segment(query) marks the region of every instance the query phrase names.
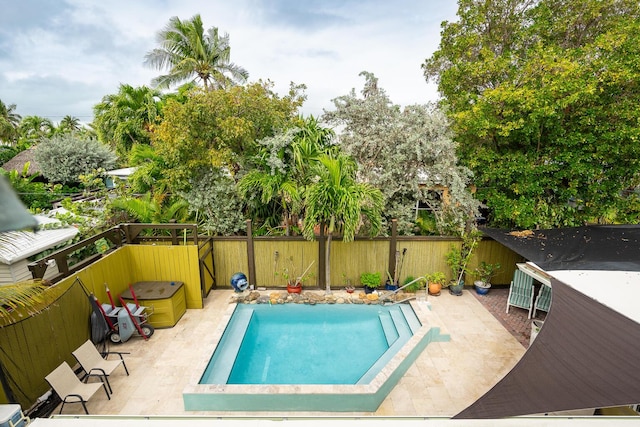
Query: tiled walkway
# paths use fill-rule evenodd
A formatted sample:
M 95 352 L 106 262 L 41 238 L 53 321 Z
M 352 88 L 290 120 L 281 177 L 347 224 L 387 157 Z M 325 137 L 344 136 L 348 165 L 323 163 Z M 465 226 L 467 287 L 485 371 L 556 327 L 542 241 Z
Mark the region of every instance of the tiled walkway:
M 478 295 L 475 291 L 469 290 L 485 308 L 513 335 L 525 348 L 529 348 L 529 343 L 531 331 L 531 325 L 532 319 L 528 319 L 528 311 L 517 307 L 510 307 L 508 315 L 506 312 L 506 306 L 509 290 L 507 286 L 494 287 L 494 285 L 486 295 Z M 544 320 L 547 312 L 537 311 L 534 319 Z
M 254 416 L 372 416 L 440 416 L 449 417 L 458 413 L 476 400 L 512 369 L 526 349 L 483 305 L 493 299 L 478 300 L 473 290 L 466 290 L 462 296 L 452 296 L 445 292 L 439 297 L 427 297 L 433 312 L 433 323 L 451 336 L 450 342 L 430 343 L 374 413 L 335 413 L 329 408 L 320 413 L 283 413 L 271 412 L 243 414 Z M 227 309 L 232 292 L 228 290 L 211 291 L 203 310 L 189 310 L 174 328 L 160 329 L 147 341 L 137 337 L 123 344 L 112 346 L 112 350 L 131 352 L 126 358 L 131 375 L 127 377 L 123 372 L 112 374 L 111 381 L 114 392 L 110 401 L 100 392 L 88 402 L 89 413 L 99 415 L 192 415 L 243 416 L 237 412 L 205 412 L 185 411 L 182 396 L 184 386 L 200 374 L 193 370 L 206 356 L 204 349 Z M 82 414 L 81 405 L 66 405 L 64 414 Z M 496 298 L 501 290 L 495 289 Z

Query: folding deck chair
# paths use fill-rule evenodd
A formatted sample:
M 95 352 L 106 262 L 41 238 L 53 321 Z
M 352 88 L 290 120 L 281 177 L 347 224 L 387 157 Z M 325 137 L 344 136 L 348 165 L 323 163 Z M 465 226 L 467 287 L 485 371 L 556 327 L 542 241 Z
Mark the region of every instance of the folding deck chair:
M 530 320 L 534 302 L 534 293 L 533 278 L 518 269 L 514 272 L 514 277 L 510 285 L 509 293 L 507 302 L 506 313 L 508 313 L 510 306 L 514 306 L 528 310 L 528 317 Z
M 120 360 L 107 360 L 103 358 L 94 345 L 91 340 L 88 340 L 72 353 L 79 363 L 85 372 L 84 382 L 86 382 L 90 376 L 97 376 L 107 385 L 109 393 L 113 393 L 108 377 L 113 371 L 121 365 L 123 366 L 128 377 L 129 373 L 121 353 L 118 352 L 114 353 L 120 356 Z M 107 355 L 111 353 L 106 353 Z
M 61 414 L 64 407 L 65 403 L 81 403 L 86 414 L 89 415 L 86 405 L 86 403 L 102 386 L 108 398 L 110 399 L 105 383 L 83 383 L 76 375 L 66 361 L 45 377 L 46 380 L 62 400 L 62 405 L 59 413 Z
M 542 285 L 535 300 L 532 317 L 535 318 L 537 310 L 548 312 L 551 304 L 552 291 L 551 287 L 546 285 L 547 284 L 542 284 Z

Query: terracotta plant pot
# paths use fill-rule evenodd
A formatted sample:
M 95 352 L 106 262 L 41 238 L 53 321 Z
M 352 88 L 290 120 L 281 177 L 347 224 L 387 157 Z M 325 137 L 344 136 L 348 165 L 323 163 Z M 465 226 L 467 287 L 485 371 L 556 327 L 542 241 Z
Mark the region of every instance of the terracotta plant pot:
M 429 283 L 428 286 L 428 291 L 430 295 L 440 295 L 441 290 L 442 288 L 442 284 L 438 283 Z
M 299 282 L 297 282 L 292 284 L 290 283 L 287 284 L 287 289 L 288 293 L 297 293 L 297 294 L 301 293 L 302 288 L 302 284 Z

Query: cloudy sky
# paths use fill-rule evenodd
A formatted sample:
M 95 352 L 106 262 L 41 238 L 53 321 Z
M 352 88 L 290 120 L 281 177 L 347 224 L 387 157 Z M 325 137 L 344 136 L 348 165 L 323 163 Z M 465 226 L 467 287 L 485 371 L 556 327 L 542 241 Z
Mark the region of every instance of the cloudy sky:
M 435 85 L 425 82 L 420 65 L 439 45 L 440 22 L 456 20 L 457 1 L 451 0 L 250 0 L 107 0 L 0 0 L 0 99 L 6 104 L 16 104 L 17 114 L 45 116 L 56 122 L 66 115 L 72 115 L 84 122 L 92 121 L 92 107 L 106 95 L 116 93 L 121 82 L 134 86 L 149 85 L 152 78 L 162 73 L 143 66 L 144 54 L 157 46 L 156 33 L 165 27 L 173 15 L 185 20 L 197 14 L 201 15 L 205 28 L 215 27 L 230 36 L 231 61 L 247 69 L 250 82 L 270 79 L 280 95 L 286 94 L 290 83 L 305 84 L 308 98 L 301 113 L 319 116 L 325 109 L 333 109 L 332 99 L 348 93 L 353 87 L 359 92 L 365 80 L 357 75 L 362 71 L 373 72 L 394 103 L 404 105 L 437 100 Z

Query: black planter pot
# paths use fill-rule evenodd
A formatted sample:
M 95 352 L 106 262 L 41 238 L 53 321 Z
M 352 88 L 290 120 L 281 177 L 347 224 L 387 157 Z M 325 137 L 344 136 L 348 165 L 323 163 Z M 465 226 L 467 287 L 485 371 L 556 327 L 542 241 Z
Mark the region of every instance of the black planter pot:
M 450 284 L 448 288 L 450 293 L 450 294 L 458 296 L 462 295 L 462 292 L 464 287 L 464 283 L 465 282 L 461 281 L 460 282 L 453 284 L 455 283 Z
M 365 294 L 371 294 L 375 289 L 376 288 L 367 287 L 369 286 L 364 286 L 364 290 Z

